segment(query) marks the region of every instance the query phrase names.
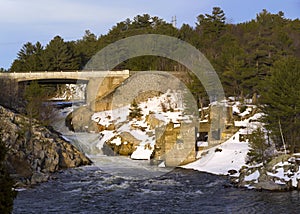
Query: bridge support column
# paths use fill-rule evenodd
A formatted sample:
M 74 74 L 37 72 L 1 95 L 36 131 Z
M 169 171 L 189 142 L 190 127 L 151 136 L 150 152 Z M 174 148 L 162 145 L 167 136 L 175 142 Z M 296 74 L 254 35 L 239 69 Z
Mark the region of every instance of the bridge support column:
M 103 78 L 92 78 L 94 79 L 90 79 L 87 85 L 86 90 L 86 102 L 89 106 L 90 105 L 91 110 L 95 109 L 94 108 L 92 103 L 95 101 L 98 95 L 99 88 L 101 83 L 101 79 Z
M 95 111 L 97 103 L 95 101 L 100 99 L 104 97 L 114 91 L 124 80 L 128 78 L 127 76 L 123 77 L 124 76 L 118 76 L 114 77 L 104 77 L 94 78 L 90 79 L 87 85 L 86 92 L 86 102 L 90 107 L 91 111 Z

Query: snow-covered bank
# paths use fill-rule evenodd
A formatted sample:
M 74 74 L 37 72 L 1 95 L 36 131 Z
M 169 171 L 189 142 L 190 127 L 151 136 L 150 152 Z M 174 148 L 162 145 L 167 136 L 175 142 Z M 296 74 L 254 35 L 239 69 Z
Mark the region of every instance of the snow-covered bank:
M 235 176 L 238 175 L 238 171 L 242 166 L 246 165 L 247 156 L 248 150 L 249 152 L 248 140 L 240 139 L 240 135 L 251 134 L 257 127 L 261 126 L 261 123 L 256 121 L 263 115 L 260 113 L 255 113 L 252 117 L 239 121 L 235 121 L 235 127 L 242 127 L 231 137 L 223 143 L 217 146 L 201 151 L 201 157 L 196 161 L 187 165 L 183 166 L 183 168 L 192 169 L 211 173 L 219 175 L 223 175 L 232 174 L 234 171 Z M 245 112 L 249 113 L 252 110 L 248 108 Z M 239 112 L 235 105 L 233 110 Z M 244 112 L 242 116 L 246 115 Z
M 201 158 L 194 162 L 181 167 L 206 172 L 207 172 L 219 175 L 229 175 L 232 177 L 232 181 L 240 187 L 245 187 L 251 189 L 262 189 L 276 191 L 282 191 L 300 189 L 300 154 L 286 155 L 280 155 L 274 156 L 272 160 L 265 165 L 262 164 L 252 165 L 247 162 L 248 159 L 247 154 L 249 150 L 248 140 L 242 141 L 245 139 L 240 140 L 240 135 L 246 135 L 263 125 L 258 120 L 262 117 L 262 113 L 257 113 L 252 116 L 241 121 L 235 121 L 235 127 L 242 127 L 230 139 L 218 146 L 213 147 L 203 151 L 202 152 Z
M 240 142 L 239 139 L 240 130 L 228 140 L 224 143 L 218 146 L 216 146 L 202 152 L 202 157 L 196 161 L 187 165 L 181 167 L 191 169 L 200 171 L 207 172 L 219 175 L 227 175 L 230 171 L 235 170 L 237 173 L 241 167 L 245 164 L 247 153 L 249 150 L 247 142 Z
M 246 187 L 252 189 L 261 189 L 277 191 L 300 190 L 300 154 L 295 154 L 291 155 L 280 155 L 276 157 L 265 165 L 261 164 L 255 165 L 254 166 L 248 165 L 243 166 L 240 170 L 240 174 L 238 177 L 233 179 L 233 182 L 237 184 L 240 187 Z

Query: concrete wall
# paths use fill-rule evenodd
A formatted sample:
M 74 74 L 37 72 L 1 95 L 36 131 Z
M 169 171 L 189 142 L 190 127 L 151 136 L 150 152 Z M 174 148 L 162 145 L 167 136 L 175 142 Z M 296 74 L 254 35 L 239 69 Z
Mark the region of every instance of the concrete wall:
M 155 162 L 165 161 L 166 166 L 170 167 L 174 167 L 194 161 L 196 156 L 195 145 L 196 140 L 195 131 L 195 126 L 191 123 L 187 123 L 177 124 L 176 126 L 171 122 L 165 127 L 161 127 L 156 129 L 156 138 L 155 153 L 153 158 Z

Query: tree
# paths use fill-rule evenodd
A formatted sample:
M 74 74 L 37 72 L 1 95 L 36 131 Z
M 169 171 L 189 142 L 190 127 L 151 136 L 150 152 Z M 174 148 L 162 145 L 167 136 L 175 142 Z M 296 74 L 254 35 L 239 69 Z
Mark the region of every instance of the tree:
M 196 29 L 201 35 L 210 39 L 210 40 L 214 40 L 220 38 L 221 35 L 225 28 L 225 21 L 226 19 L 224 11 L 219 7 L 214 7 L 212 13 L 213 14 L 204 14 L 206 15 L 201 14 L 197 17 L 198 23 L 196 23 Z
M 75 44 L 76 56 L 77 54 L 80 58 L 80 68 L 83 68 L 86 64 L 92 57 L 97 52 L 98 48 L 98 41 L 96 35 L 92 33 L 88 30 L 87 31 L 86 29 L 85 34 L 82 39 L 77 41 Z
M 45 50 L 45 54 L 43 58 L 44 62 L 44 66 L 46 70 L 51 71 L 72 70 L 78 70 L 80 67 L 80 62 L 79 58 L 75 55 L 74 44 L 74 42 L 64 42 L 64 40 L 59 36 L 55 36 L 49 43 L 46 47 Z
M 199 36 L 193 28 L 187 24 L 183 24 L 179 31 L 179 39 L 180 39 L 187 42 L 196 47 L 200 46 L 199 45 Z
M 267 128 L 271 133 L 274 141 L 278 147 L 282 146 L 285 141 L 287 147 L 291 153 L 300 151 L 300 77 L 300 60 L 290 57 L 277 62 L 276 62 L 271 72 L 271 76 L 267 80 L 265 90 L 262 97 L 262 101 L 264 113 L 266 114 L 264 120 Z
M 42 59 L 43 47 L 40 42 L 37 42 L 34 46 L 32 43 L 28 42 L 29 43 L 24 44 L 20 51 L 18 52 L 18 56 L 16 60 L 13 63 L 11 67 L 11 71 L 17 72 L 32 71 L 38 71 L 42 70 L 43 66 L 42 63 Z
M 48 99 L 48 94 L 46 90 L 35 81 L 33 81 L 26 87 L 25 91 L 26 109 L 26 113 L 29 119 L 29 126 L 30 130 L 29 130 L 31 133 L 33 119 L 35 119 L 39 120 L 42 124 L 47 126 L 48 125 L 53 121 L 54 117 L 54 113 L 53 109 L 50 105 L 44 104 L 44 101 Z
M 260 128 L 258 128 L 249 135 L 249 151 L 247 154 L 248 157 L 250 162 L 254 164 L 263 163 L 264 166 L 270 159 L 270 152 L 267 150 L 271 148 L 266 139 L 264 131 Z
M 7 70 L 6 69 L 1 67 L 0 70 L 1 73 L 7 72 Z
M 7 149 L 4 142 L 1 141 L 2 137 L 0 132 L 0 213 L 11 213 L 13 208 L 13 201 L 17 194 L 17 192 L 13 190 L 14 181 L 13 180 L 10 176 L 4 163 L 5 159 L 5 156 L 7 152 Z

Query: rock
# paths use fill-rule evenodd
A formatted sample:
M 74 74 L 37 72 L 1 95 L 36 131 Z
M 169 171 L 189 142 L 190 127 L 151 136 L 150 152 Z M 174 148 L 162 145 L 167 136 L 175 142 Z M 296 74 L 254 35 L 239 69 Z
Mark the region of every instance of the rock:
M 228 170 L 228 173 L 231 175 L 233 175 L 237 173 L 237 170 L 231 169 L 232 170 Z
M 122 143 L 120 147 L 121 147 L 119 151 L 119 154 L 125 156 L 130 156 L 135 150 L 136 149 L 133 145 L 133 143 L 125 143 L 127 144 Z
M 128 142 L 134 145 L 135 146 L 136 146 L 140 144 L 141 140 L 136 139 L 131 133 L 127 132 L 123 132 L 119 135 L 121 138 L 122 142 Z
M 38 172 L 35 172 L 31 177 L 30 183 L 33 184 L 35 184 L 47 181 L 49 179 L 49 175 L 47 174 L 42 173 Z
M 297 190 L 300 190 L 300 179 L 297 179 Z
M 29 119 L 19 114 L 16 114 L 0 106 L 0 139 L 5 142 L 8 148 L 8 153 L 5 162 L 11 175 L 15 178 L 16 183 L 25 185 L 34 184 L 45 181 L 49 177 L 49 173 L 51 173 L 61 169 L 89 164 L 91 163 L 89 159 L 72 145 L 61 138 L 59 134 L 42 126 L 35 120 L 33 120 L 31 129 L 29 129 Z
M 258 184 L 253 184 L 253 185 L 256 189 L 260 189 L 274 191 L 284 191 L 288 189 L 286 184 L 278 184 L 273 181 L 262 181 L 260 182 L 256 183 Z
M 116 155 L 128 156 L 132 154 L 136 149 L 136 148 L 140 143 L 141 141 L 137 139 L 132 135 L 128 132 L 122 132 L 122 133 L 118 135 L 106 142 L 105 142 L 103 147 L 102 150 L 105 155 L 113 156 Z M 116 145 L 113 141 L 115 139 L 116 139 L 119 138 L 121 139 L 121 143 L 120 145 Z
M 154 114 L 150 114 L 146 116 L 146 121 L 147 123 L 150 127 L 150 129 L 154 129 L 163 125 L 164 125 L 164 121 L 157 119 Z
M 89 107 L 83 106 L 70 113 L 66 118 L 65 122 L 67 127 L 72 131 L 83 132 L 94 132 L 98 133 L 99 132 L 99 128 L 97 123 L 96 122 L 91 120 L 91 116 L 95 113 L 88 108 Z

